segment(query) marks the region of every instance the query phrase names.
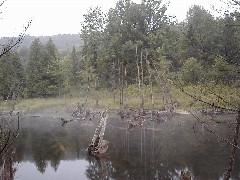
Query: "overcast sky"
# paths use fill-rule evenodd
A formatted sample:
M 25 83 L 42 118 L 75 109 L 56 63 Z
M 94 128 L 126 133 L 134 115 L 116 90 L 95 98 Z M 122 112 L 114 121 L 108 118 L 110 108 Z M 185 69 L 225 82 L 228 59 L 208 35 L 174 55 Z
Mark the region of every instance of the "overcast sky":
M 82 16 L 86 13 L 88 8 L 91 7 L 100 6 L 105 13 L 111 7 L 115 7 L 117 0 L 7 0 L 4 4 L 0 9 L 3 12 L 0 15 L 0 37 L 9 36 L 15 36 L 19 34 L 30 19 L 33 19 L 32 25 L 30 27 L 27 32 L 27 34 L 35 36 L 47 35 L 66 34 L 72 34 L 79 33 L 81 28 L 81 21 L 84 21 Z M 186 14 L 190 6 L 194 4 L 203 5 L 206 9 L 211 10 L 210 6 L 215 0 L 170 0 L 170 3 L 168 13 L 172 15 L 176 15 L 179 21 L 186 19 Z M 141 0 L 132 0 L 140 4 Z

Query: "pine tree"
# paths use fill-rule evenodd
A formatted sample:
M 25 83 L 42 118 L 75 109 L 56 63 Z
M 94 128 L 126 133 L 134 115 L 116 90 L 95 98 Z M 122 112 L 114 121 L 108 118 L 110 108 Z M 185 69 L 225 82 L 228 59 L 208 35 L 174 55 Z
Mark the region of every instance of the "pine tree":
M 27 67 L 27 74 L 26 91 L 27 97 L 33 98 L 36 97 L 44 97 L 47 95 L 46 92 L 46 77 L 47 79 L 46 72 L 46 68 L 48 64 L 47 63 L 45 59 L 45 54 L 46 56 L 45 50 L 39 39 L 35 39 L 32 43 L 30 48 L 29 59 Z
M 46 74 L 47 78 L 47 84 L 46 88 L 48 96 L 56 95 L 59 92 L 60 88 L 61 80 L 60 73 L 60 69 L 58 61 L 58 56 L 57 58 L 58 53 L 55 45 L 51 39 L 52 38 L 50 38 L 46 45 L 46 58 L 48 63 L 47 64 L 47 70 Z
M 14 99 L 17 97 L 20 90 L 22 86 L 24 79 L 24 70 L 21 63 L 20 59 L 17 53 L 10 53 L 12 54 L 8 54 L 1 57 L 0 66 L 0 83 L 1 81 L 0 88 L 0 96 L 5 100 L 10 99 Z
M 57 60 L 57 51 L 55 46 L 52 40 L 50 38 L 45 47 L 43 46 L 39 40 L 40 39 L 35 39 L 30 47 L 29 60 L 27 68 L 27 81 L 26 90 L 27 96 L 31 98 L 36 97 L 46 97 L 54 95 L 56 95 L 59 90 L 60 85 L 59 66 Z

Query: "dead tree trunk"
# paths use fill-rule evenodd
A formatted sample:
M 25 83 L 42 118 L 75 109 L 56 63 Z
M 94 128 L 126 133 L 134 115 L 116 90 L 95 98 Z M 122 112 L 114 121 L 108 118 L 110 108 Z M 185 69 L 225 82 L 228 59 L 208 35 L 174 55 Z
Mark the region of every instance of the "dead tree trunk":
M 128 96 L 127 89 L 128 85 L 127 80 L 127 69 L 125 65 L 124 75 L 125 89 L 125 103 L 128 104 Z
M 139 88 L 140 100 L 141 104 L 140 105 L 142 108 L 144 105 L 144 101 L 143 92 L 141 88 L 143 86 L 141 85 L 142 83 L 141 84 L 142 81 L 140 77 L 140 69 L 138 55 L 138 48 L 136 45 L 136 58 L 137 72 L 138 87 Z M 142 50 L 141 52 L 141 63 L 142 61 Z
M 153 87 L 152 74 L 152 70 L 151 69 L 149 60 L 147 59 L 148 55 L 148 52 L 146 55 L 146 62 L 148 73 L 149 82 L 150 88 L 150 95 L 151 101 L 152 109 L 154 109 L 155 103 L 154 102 Z
M 98 85 L 99 81 L 98 83 L 98 76 L 96 76 L 95 81 L 95 94 L 96 106 L 100 105 L 99 104 L 98 90 L 99 83 Z
M 163 74 L 162 77 L 159 73 L 159 71 L 156 65 L 153 63 L 154 68 L 157 74 L 158 81 L 161 88 L 162 94 L 162 99 L 165 110 L 169 112 L 167 113 L 172 113 L 173 108 L 173 104 L 171 95 L 169 91 L 169 88 L 167 84 L 167 77 L 165 77 L 165 73 L 161 73 Z M 163 68 L 165 68 L 164 66 Z
M 106 125 L 106 121 L 108 117 L 107 112 L 107 110 L 106 110 L 102 112 L 101 113 L 101 118 L 97 127 L 96 128 L 94 135 L 92 139 L 91 143 L 86 150 L 90 155 L 96 155 L 105 153 L 107 151 L 109 143 L 107 140 L 103 140 L 103 138 L 105 131 Z
M 90 91 L 90 69 L 88 72 L 87 83 L 88 87 L 87 85 L 87 92 L 84 104 L 85 107 L 87 104 Z
M 124 75 L 123 70 L 123 66 L 121 63 L 121 105 L 125 104 L 124 103 Z
M 142 48 L 141 50 L 141 59 L 140 63 L 141 67 L 141 108 L 144 108 L 144 80 L 143 65 L 143 59 Z
M 119 65 L 118 73 L 118 77 L 119 91 L 119 98 L 120 106 L 124 105 L 123 104 L 123 82 L 122 67 L 122 63 L 119 62 L 119 58 L 118 61 L 118 67 Z

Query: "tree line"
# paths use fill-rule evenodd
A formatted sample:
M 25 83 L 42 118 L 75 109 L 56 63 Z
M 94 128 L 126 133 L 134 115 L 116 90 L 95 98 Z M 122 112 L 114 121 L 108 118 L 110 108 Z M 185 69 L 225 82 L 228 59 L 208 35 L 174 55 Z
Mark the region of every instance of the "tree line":
M 57 96 L 64 93 L 69 93 L 72 89 L 85 90 L 92 88 L 96 90 L 101 88 L 114 90 L 123 86 L 134 84 L 139 84 L 140 80 L 142 85 L 156 84 L 158 80 L 156 76 L 160 74 L 161 81 L 166 83 L 166 79 L 170 78 L 179 83 L 186 85 L 203 83 L 207 81 L 214 81 L 217 83 L 229 85 L 234 84 L 239 77 L 240 23 L 239 13 L 235 11 L 219 17 L 214 17 L 211 13 L 200 6 L 195 5 L 190 7 L 185 21 L 178 23 L 175 18 L 166 14 L 167 5 L 157 0 L 143 0 L 140 4 L 132 2 L 131 0 L 119 0 L 116 4 L 115 8 L 111 8 L 107 13 L 103 13 L 100 7 L 90 8 L 84 16 L 80 36 L 84 43 L 80 49 L 74 49 L 66 55 L 61 55 L 51 39 L 45 44 L 42 44 L 39 39 L 35 39 L 31 44 L 26 68 L 22 67 L 18 53 L 14 52 L 9 55 L 1 57 L 0 76 L 1 81 L 0 90 L 0 95 L 2 99 L 14 98 L 17 93 L 21 92 L 22 96 L 28 98 Z

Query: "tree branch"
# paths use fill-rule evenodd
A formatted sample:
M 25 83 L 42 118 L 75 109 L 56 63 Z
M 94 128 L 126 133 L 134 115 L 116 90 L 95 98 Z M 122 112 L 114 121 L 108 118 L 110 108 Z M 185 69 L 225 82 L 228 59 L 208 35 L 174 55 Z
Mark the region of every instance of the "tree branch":
M 15 48 L 17 48 L 22 42 L 26 34 L 27 29 L 29 28 L 32 22 L 32 20 L 30 20 L 24 28 L 23 32 L 17 37 L 16 38 L 12 38 L 6 45 L 1 45 L 2 47 L 0 50 L 0 58 L 4 55 L 8 53 Z

